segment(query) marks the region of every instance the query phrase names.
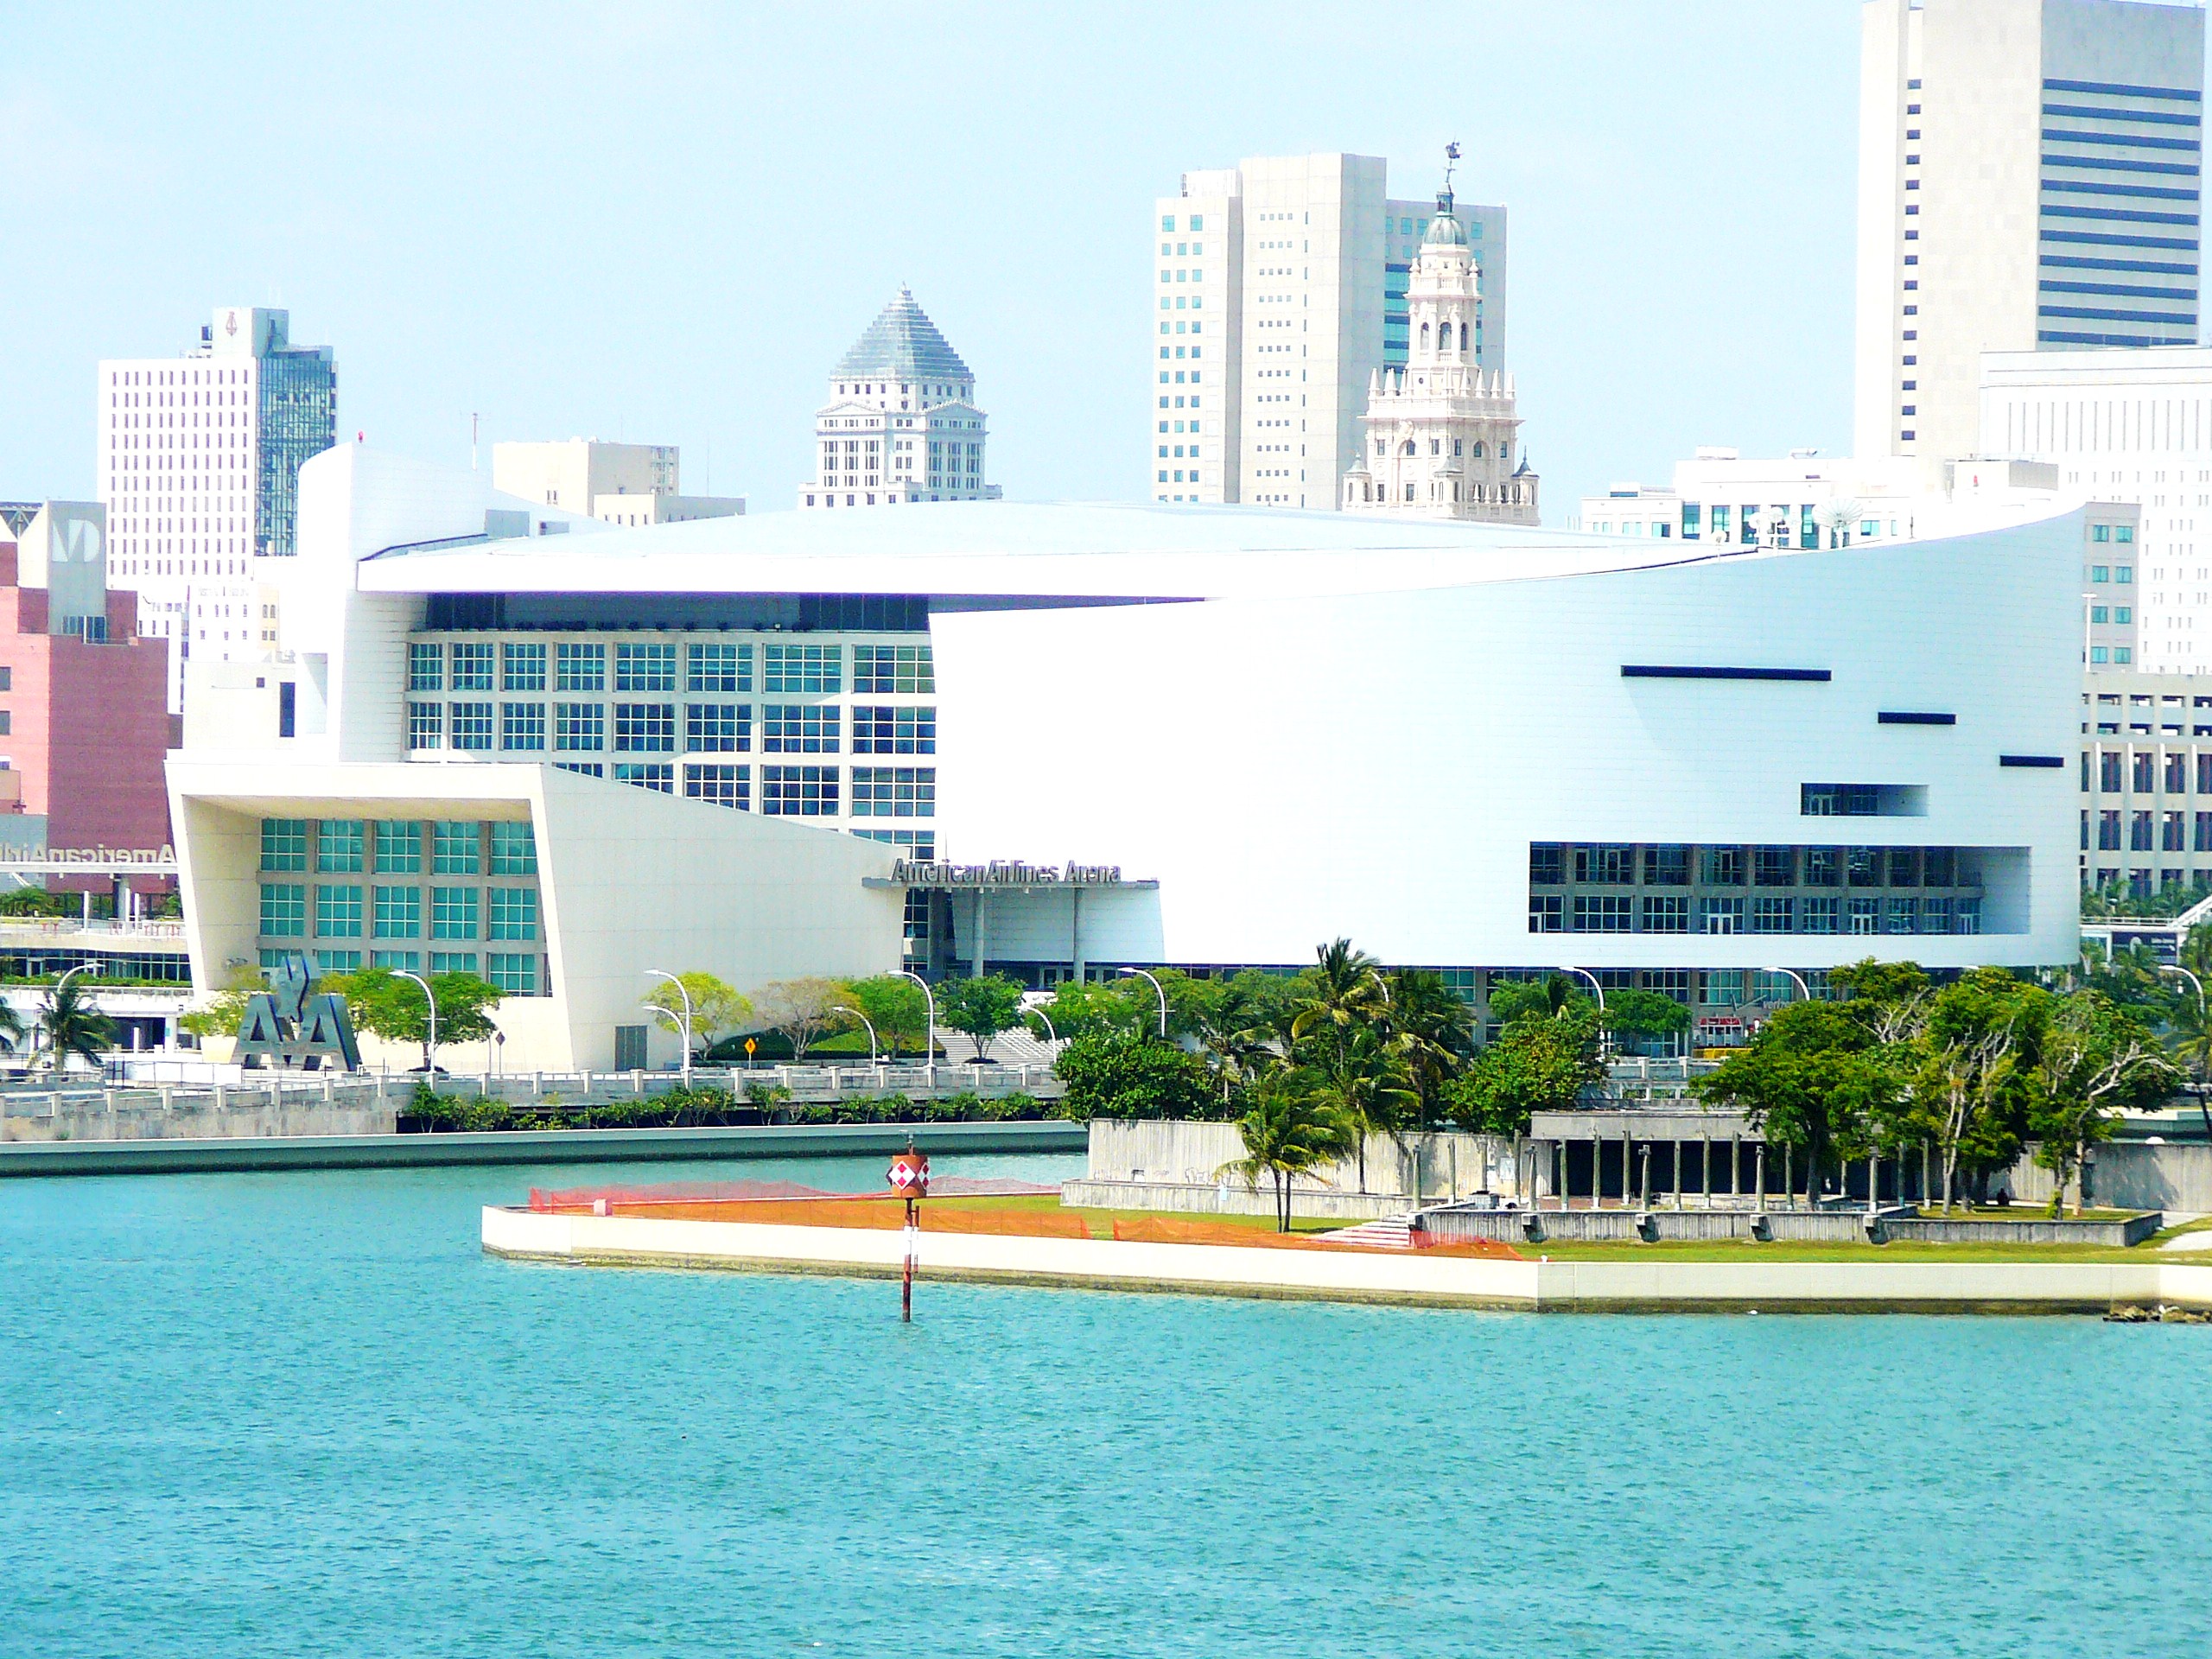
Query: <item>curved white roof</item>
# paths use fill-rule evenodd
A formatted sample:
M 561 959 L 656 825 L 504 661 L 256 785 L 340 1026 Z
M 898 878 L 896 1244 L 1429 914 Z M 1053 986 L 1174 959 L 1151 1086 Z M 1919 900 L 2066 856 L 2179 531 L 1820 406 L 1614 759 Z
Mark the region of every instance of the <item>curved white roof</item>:
M 1410 520 L 1376 515 L 1236 506 L 959 502 L 729 518 L 567 535 L 386 550 L 358 567 L 361 591 L 387 593 L 889 593 L 949 595 L 1206 599 L 1390 591 L 1555 577 L 1731 559 L 1789 556 L 1785 553 L 1495 524 Z

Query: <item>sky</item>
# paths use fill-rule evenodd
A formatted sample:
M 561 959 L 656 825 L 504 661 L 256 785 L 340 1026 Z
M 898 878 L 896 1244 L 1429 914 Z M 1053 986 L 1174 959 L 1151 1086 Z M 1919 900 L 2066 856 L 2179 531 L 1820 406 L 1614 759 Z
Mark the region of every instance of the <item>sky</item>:
M 1509 359 L 1550 524 L 1616 480 L 1662 482 L 1695 446 L 1848 448 L 1858 0 L 1465 0 L 1440 8 L 1299 4 L 731 6 L 632 0 L 612 5 L 72 6 L 0 0 L 0 499 L 92 498 L 96 362 L 183 350 L 219 304 L 287 306 L 295 342 L 335 348 L 341 433 L 410 454 L 466 465 L 474 414 L 484 442 L 584 436 L 680 444 L 686 490 L 747 495 L 753 512 L 791 506 L 832 364 L 904 281 L 973 369 L 990 423 L 990 474 L 1015 499 L 1144 499 L 1148 493 L 1152 210 L 1186 171 L 1264 155 L 1341 150 L 1387 157 L 1393 195 L 1432 192 L 1447 140 L 1463 144 L 1459 194 L 1510 210 Z

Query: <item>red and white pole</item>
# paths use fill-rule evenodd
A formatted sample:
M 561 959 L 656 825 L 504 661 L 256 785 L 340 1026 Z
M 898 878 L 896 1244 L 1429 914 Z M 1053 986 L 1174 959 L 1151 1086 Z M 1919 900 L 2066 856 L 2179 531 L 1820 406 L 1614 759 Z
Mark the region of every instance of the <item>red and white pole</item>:
M 918 1254 L 918 1219 L 916 1200 L 910 1195 L 906 1200 L 905 1249 L 902 1289 L 902 1322 L 912 1322 L 912 1291 Z

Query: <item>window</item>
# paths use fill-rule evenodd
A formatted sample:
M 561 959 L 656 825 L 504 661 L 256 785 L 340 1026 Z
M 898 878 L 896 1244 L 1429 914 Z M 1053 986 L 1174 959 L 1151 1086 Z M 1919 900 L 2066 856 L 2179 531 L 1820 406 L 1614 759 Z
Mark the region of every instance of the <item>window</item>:
M 1785 933 L 1791 930 L 1792 902 L 1789 898 L 1766 896 L 1753 899 L 1751 909 L 1751 932 L 1765 934 Z
M 2120 814 L 2117 810 L 2101 810 L 2098 816 L 2098 833 L 2097 846 L 2101 850 L 2118 850 L 2120 847 Z
M 935 708 L 927 706 L 856 705 L 853 711 L 852 751 L 855 753 L 908 754 L 934 754 L 936 731 Z
M 261 847 L 260 868 L 265 871 L 304 871 L 307 867 L 307 821 L 296 819 L 264 819 L 261 821 Z
M 1929 934 L 1948 934 L 1952 931 L 1954 906 L 1952 899 L 1947 897 L 1930 897 L 1921 901 L 1921 917 L 1920 931 Z
M 686 713 L 686 748 L 699 752 L 743 752 L 750 748 L 750 705 L 718 702 L 687 704 Z
M 379 886 L 373 887 L 373 937 L 383 938 L 420 938 L 422 930 L 422 888 L 416 886 Z
M 838 768 L 834 766 L 777 766 L 760 768 L 761 810 L 768 816 L 836 816 L 838 810 Z
M 606 688 L 606 655 L 604 645 L 562 643 L 556 646 L 556 690 L 602 692 Z
M 493 705 L 488 702 L 454 702 L 451 706 L 452 748 L 460 751 L 489 751 L 493 748 Z
M 2120 792 L 2122 787 L 2122 756 L 2120 752 L 2108 750 L 2101 752 L 2099 758 L 2100 784 L 2101 792 Z
M 493 887 L 488 890 L 488 923 L 486 937 L 493 940 L 515 941 L 534 940 L 537 936 L 537 893 L 532 888 Z
M 2148 810 L 2138 810 L 2131 814 L 2129 828 L 2130 834 L 2129 850 L 2151 851 L 2153 846 L 2153 814 Z
M 761 746 L 763 753 L 836 753 L 839 751 L 841 712 L 837 704 L 763 704 Z
M 546 648 L 543 643 L 523 642 L 502 644 L 502 690 L 508 692 L 543 692 L 546 689 Z
M 1643 880 L 1646 886 L 1688 887 L 1690 878 L 1688 847 L 1681 845 L 1660 844 L 1645 847 L 1643 857 Z
M 1744 881 L 1743 849 L 1736 847 L 1705 847 L 1699 849 L 1701 882 L 1707 886 L 1741 886 Z
M 493 645 L 486 642 L 455 642 L 451 648 L 451 690 L 457 691 L 490 691 L 493 688 Z
M 1873 935 L 1877 931 L 1878 900 L 1871 897 L 1848 899 L 1847 916 L 1849 933 L 1855 936 Z
M 378 873 L 419 874 L 422 868 L 423 839 L 421 823 L 411 821 L 378 821 L 375 829 L 374 870 Z
M 474 822 L 439 822 L 433 826 L 433 873 L 476 874 L 480 871 L 479 825 Z
M 434 951 L 429 953 L 429 972 L 433 976 L 447 973 L 466 973 L 473 976 L 477 973 L 479 958 L 475 952 Z
M 260 933 L 270 938 L 303 938 L 306 931 L 306 889 L 303 883 L 270 883 L 260 888 Z
M 538 959 L 535 954 L 487 952 L 486 976 L 489 982 L 508 995 L 538 995 L 537 983 Z
M 1573 929 L 1579 932 L 1626 932 L 1631 930 L 1631 917 L 1634 900 L 1630 895 L 1597 895 L 1580 894 L 1573 899 Z
M 359 872 L 364 868 L 365 825 L 363 820 L 322 820 L 318 827 L 316 870 L 322 872 Z
M 1563 897 L 1556 894 L 1531 895 L 1529 903 L 1529 931 L 1534 934 L 1563 931 Z
M 504 702 L 501 706 L 501 748 L 511 751 L 543 751 L 546 747 L 546 706 L 542 702 Z
M 533 827 L 529 822 L 494 822 L 490 827 L 490 873 L 494 875 L 535 875 L 537 872 Z
M 1829 847 L 1812 847 L 1805 849 L 1804 866 L 1804 885 L 1815 887 L 1834 887 L 1840 884 L 1841 862 L 1840 849 Z
M 318 950 L 314 952 L 315 970 L 318 975 L 356 972 L 362 966 L 362 951 L 355 950 Z
M 1689 925 L 1689 899 L 1682 895 L 1661 896 L 1647 895 L 1642 899 L 1643 931 L 1647 932 L 1688 933 Z
M 1624 845 L 1594 845 L 1578 847 L 1575 852 L 1575 872 L 1577 882 L 1608 885 L 1630 885 L 1635 880 L 1635 848 Z
M 2133 754 L 2131 771 L 2133 791 L 2139 793 L 2152 793 L 2154 787 L 2155 758 L 2149 751 L 2138 751 Z
M 442 745 L 443 705 L 436 702 L 410 702 L 408 705 L 409 733 L 409 747 L 411 751 L 438 749 Z
M 842 690 L 842 647 L 835 645 L 771 645 L 765 647 L 763 690 L 769 692 L 835 695 Z M 879 651 L 898 648 L 875 647 Z
M 1855 847 L 1847 849 L 1846 868 L 1848 886 L 1854 887 L 1883 886 L 1883 849 L 1866 847 Z
M 686 770 L 684 792 L 687 797 L 734 810 L 749 810 L 749 767 L 728 764 L 692 766 Z
M 1755 880 L 1758 887 L 1786 887 L 1795 882 L 1796 849 L 1787 846 L 1760 846 L 1755 851 Z
M 442 647 L 436 643 L 410 642 L 409 652 L 409 691 L 437 691 L 442 690 Z
M 668 703 L 618 703 L 614 705 L 614 748 L 616 752 L 646 753 L 672 752 L 675 747 L 675 706 Z
M 2181 811 L 2168 811 L 2164 814 L 2161 827 L 2161 850 L 2179 852 L 2186 850 L 2185 837 L 2185 814 Z
M 554 705 L 556 748 L 563 751 L 599 751 L 605 747 L 605 705 L 594 702 L 557 702 Z
M 1729 1007 L 1741 1006 L 1745 999 L 1745 974 L 1742 969 L 1708 970 L 1703 974 L 1702 1001 L 1708 1006 Z
M 1961 897 L 1955 901 L 1955 932 L 1963 935 L 1980 934 L 1980 899 L 1974 897 Z
M 674 767 L 672 763 L 616 763 L 613 772 L 614 781 L 665 793 L 674 793 Z
M 434 887 L 431 890 L 431 937 L 435 939 L 474 939 L 478 938 L 480 890 L 473 887 Z
M 619 644 L 616 645 L 615 690 L 619 691 L 673 691 L 676 688 L 676 647 L 672 643 Z
M 316 919 L 315 932 L 321 938 L 362 938 L 364 923 L 364 889 L 359 884 L 317 884 L 315 889 Z
M 1536 843 L 1531 845 L 1529 854 L 1529 880 L 1532 885 L 1558 885 L 1564 880 L 1564 849 L 1557 844 Z
M 1838 930 L 1839 899 L 1830 897 L 1812 897 L 1802 900 L 1800 912 L 1803 932 L 1819 934 L 1835 934 Z
M 852 772 L 851 815 L 857 817 L 933 817 L 935 768 L 855 766 Z
M 391 969 L 404 969 L 412 972 L 420 971 L 420 952 L 411 950 L 378 950 L 371 952 L 370 965 L 374 968 Z
M 1700 930 L 1706 934 L 1735 934 L 1744 931 L 1745 903 L 1740 898 L 1707 898 L 1700 899 Z
M 1884 900 L 1882 932 L 1891 935 L 1910 934 L 1914 931 L 1917 908 L 1917 902 L 1910 896 L 1891 896 Z
M 687 690 L 696 692 L 736 692 L 751 690 L 752 646 L 748 644 L 710 643 L 690 645 L 687 649 Z

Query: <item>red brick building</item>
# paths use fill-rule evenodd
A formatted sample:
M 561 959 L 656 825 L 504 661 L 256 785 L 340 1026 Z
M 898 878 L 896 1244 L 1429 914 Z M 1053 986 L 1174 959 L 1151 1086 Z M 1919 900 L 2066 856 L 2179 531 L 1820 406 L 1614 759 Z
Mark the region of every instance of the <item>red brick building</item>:
M 48 502 L 0 545 L 0 842 L 14 847 L 158 849 L 170 842 L 163 760 L 174 740 L 171 717 L 165 712 L 168 643 L 138 635 L 135 594 L 105 588 L 104 514 L 96 504 Z

